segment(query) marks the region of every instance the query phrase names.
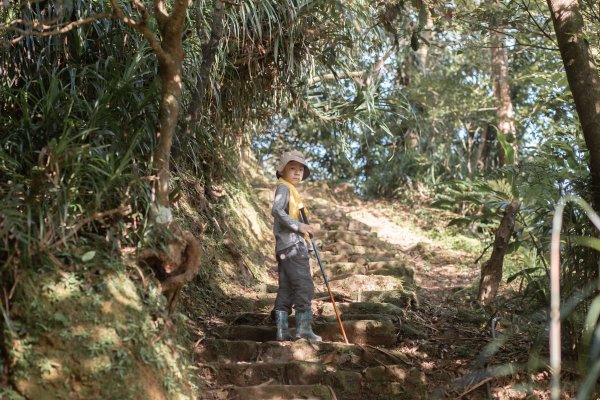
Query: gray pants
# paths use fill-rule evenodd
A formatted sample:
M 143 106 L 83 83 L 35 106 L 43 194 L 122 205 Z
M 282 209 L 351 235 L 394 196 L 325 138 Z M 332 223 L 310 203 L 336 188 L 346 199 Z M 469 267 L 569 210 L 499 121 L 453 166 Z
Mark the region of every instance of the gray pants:
M 290 313 L 293 305 L 297 313 L 311 310 L 311 303 L 313 296 L 314 288 L 309 261 L 308 249 L 304 243 L 300 242 L 292 246 L 277 252 L 278 268 L 278 277 L 279 285 L 276 299 L 274 309 Z

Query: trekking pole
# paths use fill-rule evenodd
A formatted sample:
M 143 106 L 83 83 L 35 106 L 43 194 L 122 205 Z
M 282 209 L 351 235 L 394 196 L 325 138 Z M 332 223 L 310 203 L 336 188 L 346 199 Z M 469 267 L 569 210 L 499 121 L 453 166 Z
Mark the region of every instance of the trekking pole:
M 327 278 L 326 273 L 321 261 L 319 253 L 312 234 L 310 234 L 309 237 L 319 265 L 321 271 L 335 312 L 341 331 L 346 344 L 349 344 L 337 307 Z M 300 213 L 301 223 L 309 224 L 304 208 L 300 208 Z

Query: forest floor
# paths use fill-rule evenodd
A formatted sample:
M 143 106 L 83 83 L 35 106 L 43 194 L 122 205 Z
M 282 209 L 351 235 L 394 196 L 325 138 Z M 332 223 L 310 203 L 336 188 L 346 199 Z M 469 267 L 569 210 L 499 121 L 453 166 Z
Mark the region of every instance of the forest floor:
M 305 202 L 312 205 L 313 222 L 319 225 L 318 241 L 322 257 L 350 344 L 344 343 L 317 264 L 313 265 L 316 293 L 313 301 L 314 329 L 325 341 L 317 344 L 303 340 L 282 343 L 273 341 L 275 330 L 269 314 L 276 292 L 276 263 L 271 259 L 265 282 L 251 287 L 230 287 L 230 295 L 234 300 L 229 308 L 205 317 L 197 328 L 198 337 L 195 357 L 204 387 L 201 394 L 202 399 L 264 398 L 269 399 L 305 398 L 326 399 L 544 399 L 548 399 L 549 375 L 542 367 L 531 373 L 532 357 L 530 350 L 544 321 L 544 311 L 506 287 L 493 305 L 483 309 L 476 300 L 479 268 L 475 261 L 481 256 L 482 244 L 477 240 L 446 228 L 453 215 L 443 211 L 418 207 L 411 210 L 389 202 L 365 202 L 353 195 L 350 188 L 343 186 L 330 190 L 323 185 L 306 187 L 302 194 Z M 270 191 L 264 187 L 264 209 L 268 211 Z M 563 399 L 575 398 L 565 393 Z

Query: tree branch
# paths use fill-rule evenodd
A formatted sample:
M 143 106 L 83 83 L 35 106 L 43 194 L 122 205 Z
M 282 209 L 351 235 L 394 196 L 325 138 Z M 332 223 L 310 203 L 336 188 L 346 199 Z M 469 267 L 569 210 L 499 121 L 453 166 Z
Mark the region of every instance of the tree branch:
M 168 22 L 169 15 L 162 0 L 155 0 L 154 2 L 155 16 L 160 30 L 163 31 L 163 30 Z
M 142 34 L 143 37 L 147 40 L 157 56 L 158 60 L 165 60 L 168 58 L 168 54 L 162 49 L 161 44 L 151 31 L 148 25 L 148 13 L 144 5 L 137 0 L 134 1 L 134 5 L 139 8 L 142 17 L 142 21 L 137 21 L 124 15 L 122 10 L 116 0 L 110 0 L 113 8 L 115 17 L 123 22 L 127 25 L 135 29 Z
M 333 73 L 327 74 L 322 75 L 309 78 L 307 83 L 310 85 L 313 85 L 321 82 L 327 80 L 339 79 L 362 78 L 366 71 L 353 71 L 351 72 L 343 73 L 335 75 Z
M 10 40 L 10 44 L 15 44 L 27 36 L 46 37 L 56 35 L 63 34 L 73 29 L 78 26 L 86 24 L 101 19 L 110 18 L 114 15 L 111 13 L 101 13 L 64 24 L 54 25 L 54 21 L 58 21 L 58 19 L 39 21 L 26 21 L 21 19 L 13 21 L 9 24 L 0 23 L 0 30 L 4 30 L 4 32 L 15 32 L 21 34 L 17 38 Z M 29 27 L 25 29 L 20 28 L 16 26 L 18 24 L 24 25 Z
M 377 63 L 372 66 L 371 72 L 367 75 L 363 76 L 362 80 L 363 86 L 369 86 L 372 80 L 379 72 L 385 63 L 386 60 L 392 55 L 394 50 L 397 47 L 393 44 L 386 52 Z
M 187 11 L 191 2 L 190 0 L 176 0 L 176 1 L 173 7 L 173 10 L 169 19 L 169 26 L 179 26 L 184 23 Z
M 549 35 L 539 24 L 535 18 L 531 13 L 528 6 L 526 5 L 524 0 L 521 0 L 521 5 L 528 15 L 530 20 L 531 20 L 545 37 L 552 42 L 554 42 L 554 38 Z

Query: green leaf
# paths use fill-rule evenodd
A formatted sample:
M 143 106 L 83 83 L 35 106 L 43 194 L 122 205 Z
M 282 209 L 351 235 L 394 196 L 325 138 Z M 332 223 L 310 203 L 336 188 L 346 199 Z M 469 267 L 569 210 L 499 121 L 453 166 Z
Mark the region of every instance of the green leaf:
M 583 246 L 591 248 L 595 250 L 600 251 L 600 239 L 591 237 L 575 236 L 571 237 L 573 244 L 580 246 Z
M 518 250 L 520 247 L 522 243 L 522 241 L 518 240 L 510 243 L 508 246 L 505 254 L 511 254 Z
M 513 281 L 517 278 L 523 275 L 530 275 L 530 274 L 542 269 L 541 267 L 534 267 L 530 268 L 527 268 L 520 271 L 512 275 L 507 278 L 507 283 L 509 283 Z
M 84 254 L 83 255 L 81 258 L 83 262 L 87 262 L 93 259 L 96 253 L 95 251 L 89 251 Z
M 514 148 L 512 147 L 511 143 L 509 143 L 504 134 L 498 130 L 497 131 L 497 136 L 498 140 L 500 143 L 502 148 L 505 155 L 505 165 L 509 165 L 514 164 L 515 160 Z
M 477 219 L 474 217 L 461 217 L 459 218 L 455 218 L 450 221 L 447 226 L 457 226 L 468 225 L 474 222 Z
M 63 314 L 58 312 L 53 314 L 53 320 L 59 322 L 64 323 L 62 324 L 66 325 L 68 324 L 68 320 L 66 316 Z

